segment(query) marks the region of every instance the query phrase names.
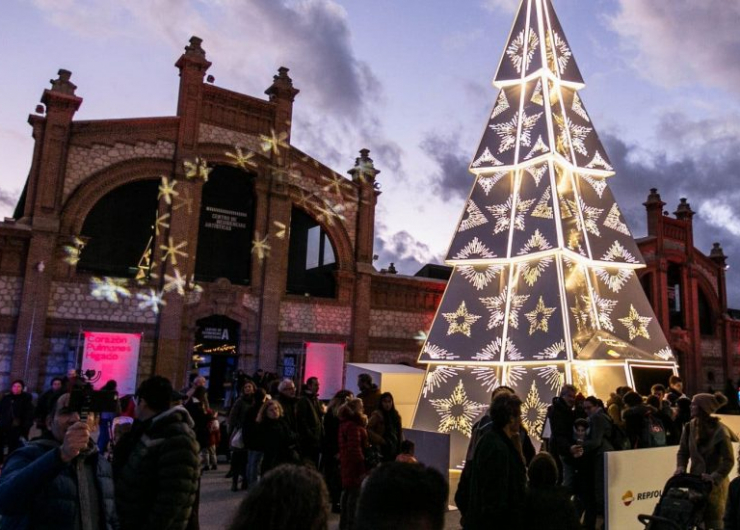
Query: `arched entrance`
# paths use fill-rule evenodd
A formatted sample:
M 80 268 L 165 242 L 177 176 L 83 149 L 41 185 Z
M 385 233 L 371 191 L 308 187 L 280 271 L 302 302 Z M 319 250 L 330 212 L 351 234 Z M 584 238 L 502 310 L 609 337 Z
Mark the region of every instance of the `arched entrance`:
M 192 355 L 192 364 L 191 377 L 198 375 L 205 377 L 207 381 L 208 394 L 210 407 L 215 409 L 223 405 L 225 395 L 230 390 L 232 378 L 238 363 L 238 354 L 240 323 L 223 315 L 212 315 L 201 319 L 196 322 L 195 338 Z

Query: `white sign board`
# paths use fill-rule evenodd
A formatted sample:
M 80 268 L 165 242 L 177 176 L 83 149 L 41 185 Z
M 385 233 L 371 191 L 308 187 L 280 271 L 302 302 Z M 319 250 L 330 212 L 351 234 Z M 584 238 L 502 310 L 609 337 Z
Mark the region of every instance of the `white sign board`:
M 136 393 L 136 383 L 141 334 L 112 333 L 104 332 L 84 332 L 84 348 L 82 364 L 82 371 L 93 370 L 101 374 L 97 384 L 98 388 L 110 380 L 115 380 L 117 384 L 117 389 L 119 396 L 132 395 Z
M 606 530 L 644 530 L 644 526 L 637 519 L 638 514 L 652 514 L 659 500 L 666 482 L 675 473 L 677 446 L 609 452 L 605 454 L 606 522 Z M 731 480 L 737 473 L 735 458 L 733 459 L 733 469 L 730 473 Z M 738 444 L 733 443 L 733 454 L 737 456 Z

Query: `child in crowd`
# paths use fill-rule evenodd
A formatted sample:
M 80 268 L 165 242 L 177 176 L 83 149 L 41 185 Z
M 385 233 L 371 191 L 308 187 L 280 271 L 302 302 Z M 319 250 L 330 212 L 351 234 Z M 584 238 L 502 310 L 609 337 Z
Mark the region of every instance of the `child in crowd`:
M 413 463 L 418 463 L 418 460 L 414 457 L 415 449 L 415 445 L 413 441 L 409 440 L 403 440 L 400 445 L 401 452 L 396 458 L 396 462 Z

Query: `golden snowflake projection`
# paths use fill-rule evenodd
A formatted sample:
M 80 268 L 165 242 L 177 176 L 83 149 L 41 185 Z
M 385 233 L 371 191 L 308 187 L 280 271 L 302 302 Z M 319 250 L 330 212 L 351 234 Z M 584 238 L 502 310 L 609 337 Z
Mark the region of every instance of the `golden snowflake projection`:
M 173 197 L 179 197 L 179 192 L 175 191 L 175 186 L 179 183 L 174 179 L 170 182 L 167 176 L 162 176 L 161 181 L 158 188 L 158 200 L 164 198 L 165 202 L 171 206 Z
M 337 204 L 333 205 L 324 199 L 323 205 L 317 205 L 315 208 L 317 212 L 316 219 L 320 222 L 325 222 L 328 226 L 332 226 L 335 218 L 341 220 L 345 220 L 345 217 L 341 213 L 345 208 L 343 204 Z
M 477 205 L 471 200 L 469 200 L 466 207 L 467 216 L 462 220 L 458 231 L 462 232 L 484 224 L 488 222 L 487 218 L 483 214 Z
M 453 257 L 457 260 L 474 259 L 480 258 L 485 259 L 495 258 L 496 254 L 490 251 L 488 247 L 484 244 L 475 236 L 468 244 Z
M 273 224 L 276 228 L 277 229 L 274 235 L 279 239 L 285 239 L 287 230 L 287 226 L 283 223 L 278 221 L 273 221 Z
M 471 436 L 473 421 L 479 414 L 488 408 L 487 404 L 479 403 L 469 400 L 461 378 L 449 398 L 430 400 L 430 404 L 433 406 L 440 418 L 438 431 L 444 433 L 450 433 L 456 430 L 467 437 Z
M 546 37 L 547 58 L 549 67 L 553 72 L 557 71 L 561 75 L 563 74 L 572 55 L 572 53 L 564 40 L 557 32 L 553 31 L 552 34 L 552 39 L 548 33 Z
M 166 303 L 163 299 L 163 293 L 150 288 L 148 293 L 137 293 L 136 296 L 140 301 L 137 308 L 144 310 L 149 309 L 155 313 L 159 313 L 161 307 L 166 305 Z
M 164 288 L 164 292 L 169 292 L 174 291 L 181 296 L 185 296 L 185 290 L 187 286 L 187 279 L 181 275 L 179 269 L 175 267 L 173 270 L 173 275 L 171 276 L 165 273 L 164 277 L 165 281 Z
M 524 70 L 526 71 L 532 59 L 539 44 L 539 39 L 536 32 L 531 29 L 527 29 L 520 32 L 510 43 L 506 50 L 506 55 L 508 56 L 517 72 L 520 73 Z
M 92 276 L 90 286 L 90 293 L 96 300 L 104 300 L 113 303 L 118 303 L 121 297 L 130 297 L 131 294 L 127 287 L 128 280 L 124 279 L 107 277 L 100 278 Z
M 259 134 L 259 139 L 261 143 L 261 149 L 265 152 L 271 152 L 276 156 L 280 156 L 280 149 L 289 149 L 289 145 L 285 142 L 288 137 L 287 132 L 280 132 L 279 134 L 272 128 L 270 135 Z
M 495 222 L 493 233 L 496 234 L 508 230 L 511 225 L 511 221 L 512 197 L 510 196 L 505 203 L 485 207 L 494 216 Z M 523 231 L 525 228 L 525 216 L 536 199 L 531 199 L 527 200 L 521 200 L 517 201 L 516 209 L 516 213 L 514 217 L 514 225 L 517 230 Z
M 270 254 L 271 247 L 268 243 L 269 236 L 265 236 L 264 238 L 260 239 L 259 234 L 255 233 L 255 238 L 252 242 L 252 253 L 256 255 L 259 260 L 263 260 Z
M 170 213 L 165 213 L 162 215 L 157 217 L 155 221 L 155 236 L 159 236 L 162 229 L 166 229 L 170 227 L 169 221 L 170 217 Z
M 184 207 L 188 215 L 192 214 L 193 204 L 193 199 L 190 194 L 190 190 L 187 188 L 183 189 L 182 197 L 177 198 L 172 208 L 173 211 L 176 211 Z
M 257 163 L 252 160 L 256 155 L 251 151 L 244 152 L 242 148 L 238 146 L 234 146 L 234 152 L 225 152 L 225 156 L 231 159 L 235 166 L 247 171 L 251 168 L 257 168 Z
M 540 296 L 537 304 L 534 310 L 525 313 L 525 315 L 530 324 L 529 333 L 530 336 L 534 334 L 537 330 L 547 333 L 549 329 L 549 320 L 557 308 L 555 307 L 547 307 L 542 296 Z
M 606 227 L 619 232 L 626 235 L 631 235 L 629 230 L 626 224 L 621 221 L 621 213 L 616 203 L 614 203 L 611 208 L 603 224 Z
M 494 108 L 492 112 L 491 119 L 496 118 L 500 114 L 510 108 L 506 95 L 504 90 L 501 90 L 498 97 Z
M 426 376 L 422 392 L 424 397 L 427 397 L 427 394 L 433 393 L 435 389 L 440 388 L 442 384 L 446 383 L 450 378 L 458 376 L 462 368 L 443 365 L 439 365 L 429 372 Z
M 197 157 L 193 161 L 185 160 L 183 161 L 183 165 L 185 172 L 186 179 L 199 179 L 204 181 L 202 182 L 207 182 L 212 169 L 207 166 L 207 160 Z
M 160 249 L 164 251 L 161 261 L 164 262 L 169 259 L 172 266 L 176 266 L 178 264 L 177 257 L 180 256 L 186 259 L 188 255 L 183 249 L 188 245 L 188 241 L 183 241 L 177 244 L 174 243 L 173 237 L 169 236 L 167 245 L 160 245 Z
M 501 265 L 492 265 L 462 265 L 457 268 L 458 272 L 476 288 L 476 290 L 481 290 L 488 286 L 505 268 Z
M 332 172 L 331 176 L 329 177 L 322 175 L 321 178 L 328 182 L 323 188 L 323 191 L 328 192 L 332 192 L 337 195 L 342 196 L 345 190 L 351 190 L 352 188 L 351 184 L 342 176 L 336 173 Z
M 433 344 L 427 342 L 423 349 L 423 354 L 427 355 L 430 359 L 435 360 L 453 360 L 458 358 L 459 356 Z
M 490 297 L 480 298 L 481 303 L 489 310 L 490 314 L 487 329 L 492 329 L 503 324 L 506 317 L 506 303 L 508 291 L 508 287 L 504 287 L 501 293 L 495 297 Z M 519 311 L 530 295 L 520 295 L 512 294 L 508 311 L 509 323 L 513 328 L 518 329 L 519 319 Z
M 521 410 L 522 418 L 522 424 L 529 434 L 538 438 L 545 420 L 547 412 L 548 404 L 541 400 L 535 381 L 533 381 L 528 393 L 522 404 Z
M 78 263 L 81 257 L 81 253 L 85 246 L 85 243 L 78 236 L 73 236 L 72 239 L 71 244 L 65 245 L 62 247 L 65 254 L 64 261 L 69 264 L 74 266 Z
M 585 140 L 593 129 L 589 127 L 584 126 L 573 123 L 567 116 L 561 116 L 554 113 L 553 117 L 558 126 L 559 132 L 557 139 L 557 147 L 560 152 L 567 152 L 571 147 L 577 152 L 584 156 L 588 156 L 588 152 L 585 145 Z
M 629 340 L 634 340 L 638 335 L 649 340 L 650 336 L 648 332 L 647 327 L 652 320 L 652 317 L 644 317 L 640 315 L 632 304 L 630 304 L 630 311 L 627 317 L 617 319 L 628 329 Z
M 455 333 L 460 333 L 470 337 L 471 335 L 471 326 L 482 317 L 468 312 L 465 302 L 463 300 L 457 310 L 453 313 L 443 313 L 442 315 L 449 324 L 447 335 L 451 335 Z
M 493 188 L 501 179 L 510 173 L 503 171 L 501 172 L 497 172 L 492 175 L 480 175 L 477 182 L 483 190 L 487 197 Z
M 537 113 L 531 116 L 527 116 L 525 112 L 521 112 L 521 125 L 518 111 L 511 120 L 507 122 L 488 125 L 490 128 L 496 132 L 501 141 L 499 146 L 498 153 L 503 153 L 514 147 L 517 143 L 517 137 L 519 145 L 526 147 L 531 147 L 531 131 L 543 113 Z M 519 135 L 517 130 L 520 125 Z

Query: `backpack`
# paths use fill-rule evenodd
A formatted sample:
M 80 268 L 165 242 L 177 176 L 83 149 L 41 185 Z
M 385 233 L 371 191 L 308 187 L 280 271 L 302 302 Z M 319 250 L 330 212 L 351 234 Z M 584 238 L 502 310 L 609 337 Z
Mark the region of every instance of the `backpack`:
M 648 413 L 643 420 L 643 430 L 641 438 L 644 442 L 644 447 L 662 447 L 667 445 L 666 432 L 664 427 L 658 418 L 654 417 L 652 413 Z

